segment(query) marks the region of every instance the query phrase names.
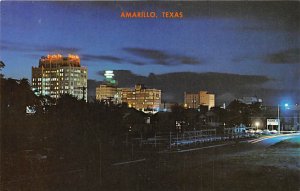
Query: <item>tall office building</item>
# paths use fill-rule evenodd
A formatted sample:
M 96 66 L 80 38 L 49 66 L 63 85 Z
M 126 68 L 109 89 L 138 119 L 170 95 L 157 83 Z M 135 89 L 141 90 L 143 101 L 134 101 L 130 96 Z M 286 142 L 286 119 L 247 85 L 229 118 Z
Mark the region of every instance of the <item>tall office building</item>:
M 213 94 L 211 94 L 206 91 L 199 91 L 199 93 L 190 93 L 184 92 L 184 107 L 187 108 L 197 109 L 198 108 L 201 106 L 207 106 L 208 108 L 209 109 L 215 106 L 215 95 Z
M 80 65 L 80 60 L 79 56 L 69 54 L 67 58 L 59 54 L 54 54 L 41 57 L 38 67 L 32 67 L 32 87 L 34 91 L 37 95 L 47 95 L 53 98 L 59 98 L 61 94 L 70 94 L 79 99 L 83 99 L 87 101 L 87 68 Z

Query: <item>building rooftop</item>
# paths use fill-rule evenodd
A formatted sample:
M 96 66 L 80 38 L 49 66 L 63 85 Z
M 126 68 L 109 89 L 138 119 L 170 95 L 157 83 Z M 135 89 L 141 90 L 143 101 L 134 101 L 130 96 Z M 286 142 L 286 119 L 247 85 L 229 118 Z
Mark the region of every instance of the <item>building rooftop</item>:
M 80 60 L 79 56 L 74 54 L 70 54 L 66 57 L 65 57 L 60 54 L 54 54 L 50 55 L 50 54 L 46 56 L 42 56 L 39 61 L 39 67 L 46 67 L 46 68 L 55 66 L 59 65 L 60 66 L 73 66 L 80 67 Z

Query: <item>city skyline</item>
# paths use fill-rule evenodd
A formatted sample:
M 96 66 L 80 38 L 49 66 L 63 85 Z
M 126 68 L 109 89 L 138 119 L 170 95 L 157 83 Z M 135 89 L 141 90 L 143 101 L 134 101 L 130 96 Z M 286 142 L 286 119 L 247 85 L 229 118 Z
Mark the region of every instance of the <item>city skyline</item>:
M 202 75 L 206 77 L 202 84 L 211 84 L 209 91 L 216 92 L 217 100 L 227 100 L 244 96 L 255 96 L 269 99 L 270 104 L 277 104 L 284 100 L 293 103 L 299 103 L 300 86 L 299 53 L 299 2 L 189 2 L 189 4 L 182 2 L 137 2 L 133 3 L 125 2 L 1 2 L 1 35 L 0 39 L 1 51 L 0 58 L 6 65 L 2 72 L 5 76 L 19 79 L 24 77 L 30 79 L 31 73 L 31 67 L 37 65 L 41 56 L 53 53 L 59 53 L 63 54 L 74 53 L 80 56 L 82 65 L 89 68 L 88 78 L 99 82 L 104 77 L 98 74 L 105 70 L 129 70 L 131 77 L 143 78 L 146 83 L 150 81 L 150 72 L 160 78 L 174 80 L 174 90 L 181 81 L 174 77 L 173 73 L 180 73 L 188 88 L 194 84 L 188 78 L 196 75 L 198 81 Z M 120 14 L 123 10 L 182 11 L 185 16 L 181 19 L 128 19 L 120 18 Z M 152 85 L 162 89 L 161 79 L 157 79 Z M 166 96 L 176 100 L 171 97 L 172 90 L 166 92 Z M 191 91 L 200 88 L 195 86 Z M 230 92 L 230 87 L 236 88 Z

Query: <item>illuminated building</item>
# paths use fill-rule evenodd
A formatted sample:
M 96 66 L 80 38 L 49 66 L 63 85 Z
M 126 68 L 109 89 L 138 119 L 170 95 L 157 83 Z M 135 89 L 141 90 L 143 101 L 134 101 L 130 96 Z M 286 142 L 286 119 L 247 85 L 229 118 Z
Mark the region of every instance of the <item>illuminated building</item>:
M 96 100 L 97 100 L 105 102 L 111 102 L 116 103 L 116 100 L 115 100 L 117 93 L 117 88 L 114 86 L 103 84 L 100 85 L 100 86 L 96 88 Z
M 112 103 L 115 104 L 127 103 L 129 107 L 142 111 L 146 113 L 155 113 L 159 111 L 159 107 L 161 103 L 161 90 L 145 88 L 144 86 L 139 84 L 135 85 L 135 89 L 129 88 L 117 88 L 117 83 L 113 78 L 114 76 L 113 71 L 105 71 L 104 75 L 105 79 L 103 83 L 96 88 L 96 100 L 104 102 L 108 104 Z
M 122 88 L 121 98 L 123 103 L 127 103 L 129 107 L 131 107 L 144 112 L 147 113 L 155 113 L 159 111 L 159 109 L 161 102 L 161 90 L 155 89 L 149 89 L 140 84 L 136 85 L 134 89 L 126 88 Z
M 198 108 L 200 104 L 199 103 L 199 94 L 195 93 L 190 93 L 184 92 L 184 107 L 186 108 L 190 108 L 194 109 Z
M 206 91 L 201 91 L 199 92 L 200 100 L 199 98 L 200 104 L 200 105 L 207 106 L 208 106 L 209 111 L 212 107 L 215 107 L 215 96 L 214 94 L 210 94 Z
M 72 95 L 77 98 L 87 100 L 87 68 L 80 65 L 80 60 L 79 56 L 69 54 L 67 58 L 59 54 L 52 55 L 44 56 L 39 60 L 39 67 L 32 67 L 32 87 L 36 95 L 47 95 L 53 98 L 59 98 L 61 94 L 68 94 Z
M 112 85 L 116 85 L 116 80 L 113 79 L 114 75 L 113 71 L 109 70 L 106 70 L 104 74 L 105 78 L 105 82 L 108 84 Z
M 187 108 L 197 109 L 198 108 L 201 106 L 207 106 L 208 108 L 209 109 L 215 106 L 215 95 L 213 94 L 211 94 L 206 91 L 199 91 L 199 93 L 190 93 L 184 92 L 184 107 Z
M 96 100 L 101 101 L 107 103 L 112 103 L 117 104 L 122 102 L 120 101 L 122 100 L 118 99 L 118 89 L 116 86 L 116 81 L 113 79 L 114 75 L 113 71 L 105 71 L 104 75 L 105 77 L 104 83 L 102 84 L 98 87 L 96 87 Z
M 262 99 L 260 99 L 256 97 L 244 97 L 240 99 L 237 100 L 248 105 L 254 104 L 257 103 L 262 103 Z

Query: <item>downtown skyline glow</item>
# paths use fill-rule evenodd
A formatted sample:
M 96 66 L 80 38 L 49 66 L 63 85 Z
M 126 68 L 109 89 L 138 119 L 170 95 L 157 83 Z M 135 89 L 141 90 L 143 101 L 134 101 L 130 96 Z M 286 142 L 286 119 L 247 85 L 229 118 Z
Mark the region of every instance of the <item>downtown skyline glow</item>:
M 3 71 L 5 76 L 19 79 L 24 77 L 31 79 L 31 66 L 37 66 L 39 58 L 48 54 L 57 53 L 66 55 L 70 53 L 77 54 L 81 57 L 81 65 L 88 67 L 88 79 L 99 81 L 104 78 L 98 72 L 106 70 L 130 70 L 134 75 L 147 76 L 151 73 L 163 77 L 170 73 L 192 72 L 210 75 L 212 84 L 210 91 L 217 91 L 217 99 L 227 100 L 239 96 L 252 96 L 256 95 L 265 99 L 270 96 L 269 104 L 275 104 L 284 99 L 294 103 L 299 103 L 300 82 L 299 55 L 299 2 L 171 2 L 58 2 L 0 2 L 1 8 L 0 58 L 6 65 Z M 181 19 L 128 19 L 120 18 L 120 13 L 125 10 L 132 11 L 138 10 L 173 11 L 182 11 L 185 16 Z M 240 81 L 232 81 L 233 84 L 223 84 L 217 74 L 232 76 L 240 75 Z M 229 91 L 230 86 L 234 87 L 239 83 L 248 88 L 249 95 L 246 90 L 241 91 L 237 88 L 234 93 Z M 219 86 L 229 87 L 218 91 Z

